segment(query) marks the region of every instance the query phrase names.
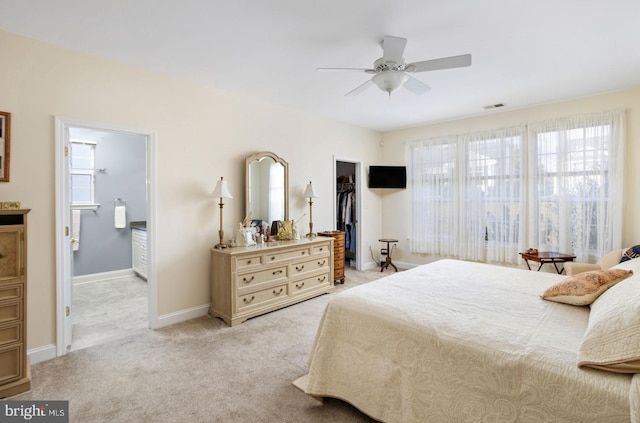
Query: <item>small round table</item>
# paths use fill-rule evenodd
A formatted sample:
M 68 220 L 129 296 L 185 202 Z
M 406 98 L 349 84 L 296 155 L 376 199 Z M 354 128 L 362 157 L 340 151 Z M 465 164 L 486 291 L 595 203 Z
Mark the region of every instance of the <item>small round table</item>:
M 385 243 L 387 244 L 386 251 L 387 253 L 385 262 L 381 264 L 381 273 L 385 269 L 391 266 L 395 269 L 396 273 L 398 271 L 397 267 L 392 263 L 391 256 L 391 250 L 389 246 L 390 243 L 397 243 L 398 241 L 397 239 L 385 238 L 381 239 L 379 239 L 379 242 Z

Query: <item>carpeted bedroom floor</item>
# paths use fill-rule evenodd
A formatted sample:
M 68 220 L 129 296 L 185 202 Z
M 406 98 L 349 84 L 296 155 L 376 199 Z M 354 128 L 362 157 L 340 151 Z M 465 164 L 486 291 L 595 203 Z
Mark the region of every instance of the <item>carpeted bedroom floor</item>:
M 309 354 L 322 313 L 331 295 L 321 296 L 247 321 L 232 329 L 218 319 L 203 317 L 154 331 L 143 328 L 115 341 L 72 352 L 64 356 L 32 366 L 32 391 L 12 398 L 16 400 L 69 400 L 70 422 L 297 422 L 368 422 L 372 420 L 347 403 L 327 398 L 323 404 L 307 396 L 292 385 L 292 381 L 307 372 Z M 336 286 L 336 292 L 389 275 L 391 271 L 380 272 L 376 270 L 361 272 L 346 268 L 346 284 Z

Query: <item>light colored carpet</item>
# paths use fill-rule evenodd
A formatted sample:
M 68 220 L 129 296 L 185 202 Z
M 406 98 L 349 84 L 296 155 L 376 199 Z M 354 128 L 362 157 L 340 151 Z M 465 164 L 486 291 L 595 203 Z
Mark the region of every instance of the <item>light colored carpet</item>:
M 292 385 L 293 381 L 307 372 L 309 354 L 322 313 L 332 294 L 321 296 L 247 321 L 232 329 L 218 319 L 203 317 L 154 331 L 144 329 L 136 331 L 126 338 L 72 352 L 62 357 L 32 366 L 32 391 L 13 398 L 19 400 L 70 400 L 70 421 L 75 422 L 297 422 L 368 422 L 373 421 L 348 404 L 328 398 L 323 404 L 307 396 Z M 336 286 L 337 292 L 391 273 L 375 271 L 362 272 L 346 269 L 346 284 Z
M 130 276 L 78 284 L 73 285 L 73 331 L 72 342 L 70 350 L 73 351 L 113 340 L 128 335 L 134 330 L 148 328 L 147 282 L 141 278 L 133 275 Z

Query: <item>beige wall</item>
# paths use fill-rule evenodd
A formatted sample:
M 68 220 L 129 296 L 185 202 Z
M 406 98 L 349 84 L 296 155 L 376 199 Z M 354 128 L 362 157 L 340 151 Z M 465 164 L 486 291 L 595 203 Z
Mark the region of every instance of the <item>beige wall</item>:
M 30 208 L 28 246 L 28 349 L 54 344 L 56 336 L 54 116 L 155 131 L 157 138 L 156 154 L 158 309 L 161 316 L 209 303 L 209 250 L 218 240 L 218 209 L 215 200 L 209 197 L 218 178 L 224 176 L 235 199 L 225 201 L 224 220 L 227 236 L 244 216 L 244 157 L 257 151 L 268 150 L 280 155 L 290 162 L 290 216 L 295 219 L 309 210 L 301 195 L 307 182 L 312 180 L 320 196 L 314 203 L 314 230 L 333 230 L 333 156 L 362 161 L 364 170 L 380 158 L 379 133 L 320 118 L 223 91 L 211 89 L 180 80 L 61 48 L 0 31 L 0 110 L 12 113 L 11 182 L 0 184 L 0 201 L 21 201 L 24 208 Z M 376 241 L 380 234 L 381 198 L 365 189 L 363 196 L 365 246 Z M 308 216 L 301 221 L 301 228 L 308 227 Z
M 435 136 L 457 134 L 509 126 L 553 118 L 620 108 L 626 109 L 627 127 L 627 137 L 625 171 L 626 175 L 624 190 L 626 204 L 620 205 L 624 210 L 624 224 L 623 245 L 634 245 L 640 243 L 640 223 L 635 215 L 640 206 L 640 180 L 632 176 L 640 156 L 640 88 L 628 90 L 515 110 L 493 111 L 474 117 L 385 133 L 383 137 L 384 144 L 383 155 L 388 164 L 406 164 L 404 142 Z M 409 252 L 408 239 L 410 232 L 410 208 L 396 206 L 409 203 L 409 190 L 388 192 L 383 198 L 383 235 L 397 237 L 400 241 L 394 253 L 394 261 L 418 264 L 432 261 L 436 258 L 425 255 L 414 255 Z

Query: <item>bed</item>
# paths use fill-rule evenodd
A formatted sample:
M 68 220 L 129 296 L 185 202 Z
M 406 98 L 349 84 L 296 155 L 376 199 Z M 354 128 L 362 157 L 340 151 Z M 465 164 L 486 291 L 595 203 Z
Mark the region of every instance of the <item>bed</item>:
M 542 300 L 541 295 L 546 289 L 559 283 L 566 276 L 455 260 L 443 260 L 392 275 L 336 294 L 326 306 L 309 360 L 309 373 L 294 381 L 294 385 L 313 397 L 332 397 L 346 401 L 373 418 L 385 422 L 640 422 L 640 375 L 624 368 L 611 371 L 577 365 L 585 344 L 598 322 L 590 319 L 600 301 L 600 320 L 607 321 L 612 309 L 629 308 L 620 316 L 631 316 L 631 322 L 616 321 L 622 328 L 611 328 L 627 334 L 616 339 L 591 340 L 592 345 L 603 345 L 615 355 L 626 349 L 640 347 L 640 264 L 639 258 L 619 265 L 636 273 L 606 291 L 590 306 L 577 306 Z M 612 295 L 618 295 L 623 299 L 611 302 Z M 632 368 L 640 363 L 631 360 Z M 586 363 L 589 357 L 581 356 Z

